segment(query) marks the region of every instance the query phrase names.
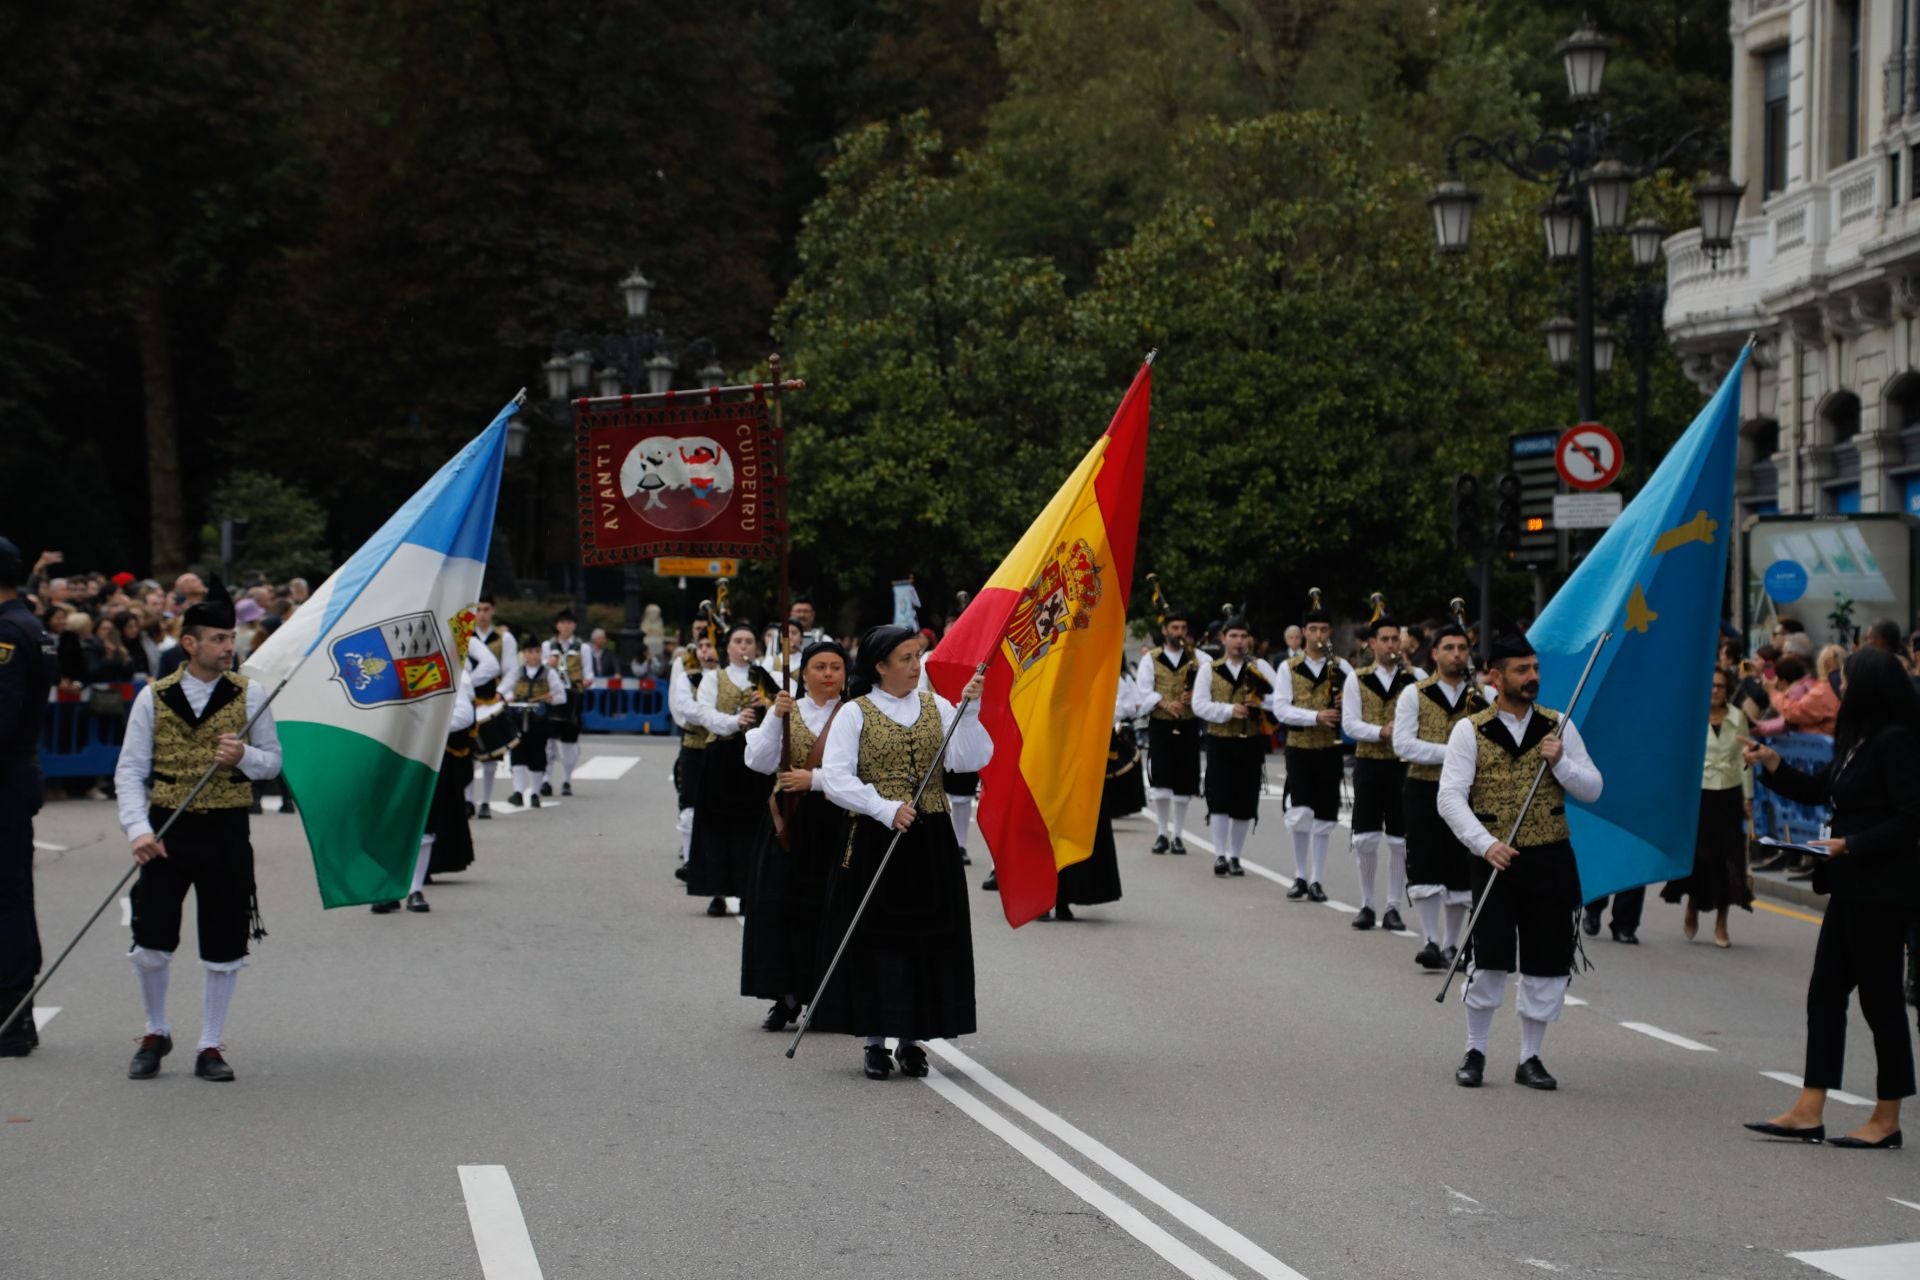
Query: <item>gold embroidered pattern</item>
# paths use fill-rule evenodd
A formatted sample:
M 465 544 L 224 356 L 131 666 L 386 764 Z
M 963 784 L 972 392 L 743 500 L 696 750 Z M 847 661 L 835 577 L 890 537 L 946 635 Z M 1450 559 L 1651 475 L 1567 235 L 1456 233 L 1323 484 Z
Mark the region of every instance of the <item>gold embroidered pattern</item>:
M 1471 717 L 1476 733 L 1477 760 L 1475 778 L 1469 793 L 1469 803 L 1476 816 L 1498 840 L 1505 841 L 1541 763 L 1538 742 L 1516 756 L 1487 736 L 1487 727 L 1499 715 L 1496 708 L 1489 708 Z M 1549 769 L 1513 843 L 1521 848 L 1551 844 L 1569 839 L 1564 792 Z M 1551 726 L 1558 722 L 1558 714 L 1536 705 L 1533 712 Z M 1506 733 L 1503 725 L 1497 732 Z
M 1458 703 L 1448 710 L 1430 691 L 1439 681 L 1437 674 L 1417 684 L 1417 730 L 1420 741 L 1444 746 L 1458 721 L 1487 709 L 1487 704 L 1477 688 L 1471 685 L 1463 692 Z M 1436 782 L 1441 778 L 1442 766 L 1437 764 L 1411 764 L 1407 776 L 1418 780 Z
M 857 767 L 859 779 L 872 785 L 884 799 L 907 804 L 938 753 L 945 735 L 934 694 L 923 690 L 919 695 L 921 714 L 911 726 L 900 726 L 878 709 L 869 696 L 859 700 L 863 715 Z M 950 812 L 942 786 L 929 786 L 915 809 L 921 814 Z
M 1317 682 L 1306 665 L 1306 655 L 1302 654 L 1288 660 L 1287 667 L 1292 684 L 1292 702 L 1295 707 L 1316 713 L 1333 708 L 1333 681 L 1343 678 L 1343 672 L 1332 657 L 1328 657 Z M 1287 726 L 1287 744 L 1289 748 L 1310 749 L 1338 749 L 1340 742 L 1338 725 L 1316 725 L 1308 727 Z
M 1392 717 L 1399 695 L 1414 680 L 1404 665 L 1396 667 L 1385 698 L 1376 688 L 1374 682 L 1380 675 L 1377 664 L 1368 664 L 1354 672 L 1360 691 L 1360 716 L 1365 723 L 1377 726 L 1383 725 Z M 1357 758 L 1397 760 L 1389 738 L 1378 741 L 1361 741 L 1356 744 Z
M 151 804 L 157 808 L 178 809 L 212 760 L 221 735 L 242 734 L 246 726 L 246 678 L 234 672 L 223 673 L 223 679 L 238 686 L 238 694 L 195 726 L 186 720 L 161 696 L 179 684 L 186 671 L 184 666 L 152 684 L 154 721 Z M 253 796 L 250 780 L 237 769 L 220 769 L 186 808 L 193 813 L 251 807 Z

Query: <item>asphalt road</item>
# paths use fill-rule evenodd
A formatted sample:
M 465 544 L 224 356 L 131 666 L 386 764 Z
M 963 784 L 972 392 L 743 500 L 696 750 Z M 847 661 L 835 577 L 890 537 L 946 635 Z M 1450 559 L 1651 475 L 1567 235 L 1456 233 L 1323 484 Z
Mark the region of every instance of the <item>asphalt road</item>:
M 1288 901 L 1270 878 L 1215 879 L 1207 856 L 1151 857 L 1145 817 L 1118 824 L 1125 900 L 1010 932 L 989 894 L 974 900 L 982 1034 L 936 1050 L 933 1078 L 866 1082 L 850 1039 L 811 1037 L 791 1063 L 737 990 L 740 927 L 678 892 L 667 742 L 599 738 L 586 755 L 635 758 L 623 778 L 579 782 L 575 799 L 475 826 L 479 860 L 469 873 L 430 889 L 431 915 L 320 911 L 297 820 L 273 813 L 253 820 L 267 939 L 242 977 L 226 1034 L 239 1081 L 216 1087 L 190 1075 L 201 987 L 189 940 L 176 964 L 171 1009 L 179 1047 L 153 1082 L 124 1078 L 142 1016 L 116 903 L 53 982 L 41 1051 L 0 1065 L 1 1277 L 551 1277 L 915 1276 L 1808 1277 L 1824 1273 L 1792 1254 L 1829 1250 L 1828 1275 L 1920 1276 L 1920 1152 L 1864 1153 L 1756 1141 L 1738 1125 L 1785 1108 L 1802 1058 L 1802 997 L 1817 924 L 1803 907 L 1736 913 L 1731 952 L 1680 938 L 1678 908 L 1651 902 L 1638 949 L 1600 939 L 1544 1054 L 1562 1090 L 1536 1094 L 1509 1082 L 1518 1036 L 1510 1005 L 1496 1023 L 1486 1089 L 1455 1087 L 1463 1014 L 1412 961 L 1416 938 L 1351 931 L 1344 911 Z M 63 800 L 40 815 L 40 925 L 50 954 L 67 940 L 125 867 L 125 848 L 108 803 Z M 1292 865 L 1274 800 L 1247 856 L 1277 873 Z M 1872 1049 L 1855 1017 L 1847 1085 L 1872 1094 Z M 1326 885 L 1337 901 L 1359 901 L 1343 838 Z M 1828 1122 L 1847 1128 L 1865 1109 L 1834 1101 Z

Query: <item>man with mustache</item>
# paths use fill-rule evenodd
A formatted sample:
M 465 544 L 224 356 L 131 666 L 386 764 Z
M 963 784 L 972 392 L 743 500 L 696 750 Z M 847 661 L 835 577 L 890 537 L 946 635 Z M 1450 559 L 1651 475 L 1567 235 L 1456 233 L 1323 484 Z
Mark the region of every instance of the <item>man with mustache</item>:
M 1521 1025 L 1521 1046 L 1515 1082 L 1542 1091 L 1558 1087 L 1540 1058 L 1547 1025 L 1560 1017 L 1575 951 L 1573 913 L 1580 904 L 1580 886 L 1565 812 L 1566 796 L 1587 804 L 1599 799 L 1604 782 L 1570 720 L 1557 737 L 1550 736 L 1563 719 L 1561 713 L 1535 705 L 1540 686 L 1538 657 L 1524 635 L 1509 632 L 1493 640 L 1489 678 L 1495 705 L 1456 724 L 1449 738 L 1437 796 L 1440 815 L 1477 861 L 1473 868 L 1473 895 L 1484 903 L 1471 937 L 1471 958 L 1463 1001 L 1467 1009 L 1467 1050 L 1454 1078 L 1463 1088 L 1481 1086 L 1491 1025 L 1514 968 L 1522 974 L 1515 1002 Z M 1516 834 L 1510 835 L 1541 764 L 1549 766 Z

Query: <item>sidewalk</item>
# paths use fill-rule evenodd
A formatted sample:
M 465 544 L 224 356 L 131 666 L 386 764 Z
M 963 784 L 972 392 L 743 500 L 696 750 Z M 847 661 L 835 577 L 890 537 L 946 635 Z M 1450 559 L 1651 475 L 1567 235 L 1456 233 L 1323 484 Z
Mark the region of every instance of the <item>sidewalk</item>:
M 1789 880 L 1783 871 L 1755 871 L 1753 876 L 1756 895 L 1777 901 L 1823 912 L 1827 901 L 1826 895 L 1814 893 L 1809 880 Z

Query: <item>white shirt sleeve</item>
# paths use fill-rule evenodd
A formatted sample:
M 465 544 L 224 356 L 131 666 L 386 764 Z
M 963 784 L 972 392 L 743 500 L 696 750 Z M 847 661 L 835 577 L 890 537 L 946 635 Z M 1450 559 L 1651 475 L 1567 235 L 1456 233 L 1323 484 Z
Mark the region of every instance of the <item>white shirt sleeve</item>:
M 1423 695 L 1417 687 L 1410 686 L 1401 693 L 1396 706 L 1392 744 L 1397 757 L 1411 764 L 1442 765 L 1446 757 L 1446 745 L 1426 742 L 1419 737 L 1419 700 Z
M 993 753 L 993 740 L 980 721 L 978 701 L 966 704 L 963 723 L 953 732 L 945 758 L 945 767 L 956 772 L 977 772 L 990 763 Z M 941 714 L 943 733 L 953 726 L 955 716 L 960 713 L 959 709 L 936 694 L 936 700 Z
M 690 713 L 695 722 L 709 730 L 717 737 L 730 737 L 742 731 L 736 715 L 725 715 L 717 711 L 717 697 L 719 681 L 725 677 L 723 669 L 715 669 L 705 673 L 696 695 L 696 699 Z
M 1477 731 L 1470 719 L 1463 719 L 1455 725 L 1446 745 L 1437 803 L 1439 814 L 1463 845 L 1476 856 L 1483 856 L 1496 839 L 1473 813 L 1469 798 L 1470 789 L 1477 773 L 1478 746 L 1476 740 Z
M 1136 693 L 1141 702 L 1140 708 L 1134 715 L 1144 714 L 1158 705 L 1162 699 L 1155 689 L 1154 655 L 1150 650 L 1142 653 L 1135 674 Z
M 550 696 L 549 700 L 551 705 L 556 706 L 564 705 L 568 699 L 568 689 L 566 681 L 557 670 L 549 667 L 545 671 L 547 685 Z
M 501 673 L 501 664 L 484 645 L 476 639 L 470 637 L 468 641 L 468 657 L 472 665 L 471 675 L 474 684 L 483 684 L 499 678 Z
M 1603 778 L 1587 751 L 1582 737 L 1569 716 L 1563 720 L 1562 738 L 1564 749 L 1562 757 L 1553 770 L 1556 779 L 1571 798 L 1583 804 L 1590 804 L 1598 800 L 1603 791 Z
M 475 720 L 475 709 L 472 693 L 473 682 L 469 673 L 462 668 L 456 683 L 454 709 L 448 725 L 449 735 L 471 727 Z
M 501 638 L 501 654 L 497 660 L 501 669 L 500 680 L 509 691 L 519 678 L 519 659 L 516 639 L 504 628 L 498 628 L 496 632 Z
M 784 720 L 770 712 L 753 728 L 747 732 L 745 743 L 745 762 L 747 767 L 758 773 L 772 775 L 781 768 L 781 754 Z
M 250 681 L 247 690 L 248 715 L 254 722 L 238 769 L 252 781 L 265 781 L 280 775 L 282 764 L 282 753 L 271 711 L 265 704 L 270 691 L 263 681 Z
M 1349 671 L 1344 677 L 1341 712 L 1341 726 L 1346 736 L 1356 742 L 1382 742 L 1382 735 L 1379 727 L 1365 721 L 1362 714 L 1361 684 L 1356 672 Z
M 1195 659 L 1198 663 L 1193 693 L 1192 710 L 1197 717 L 1210 723 L 1225 723 L 1232 719 L 1232 704 L 1216 702 L 1212 695 L 1212 675 L 1213 661 L 1209 655 L 1201 654 Z
M 119 821 L 129 842 L 153 831 L 148 819 L 149 803 L 148 775 L 152 765 L 154 707 L 151 685 L 139 689 L 130 709 L 114 777 Z
M 1317 713 L 1308 709 L 1296 707 L 1293 702 L 1293 688 L 1291 671 L 1284 664 L 1275 681 L 1275 692 L 1270 709 L 1282 725 L 1288 727 L 1311 727 L 1318 724 Z
M 693 713 L 695 694 L 691 681 L 683 665 L 676 660 L 669 674 L 668 704 L 671 718 L 683 730 L 693 727 L 697 724 Z
M 819 787 L 835 805 L 850 812 L 867 816 L 890 827 L 900 803 L 882 798 L 873 786 L 860 780 L 857 772 L 860 737 L 864 726 L 863 708 L 855 701 L 843 707 L 831 726 L 818 775 Z
M 1117 721 L 1131 720 L 1149 711 L 1160 699 L 1149 691 L 1144 693 L 1138 684 L 1122 671 L 1118 683 L 1114 716 Z

